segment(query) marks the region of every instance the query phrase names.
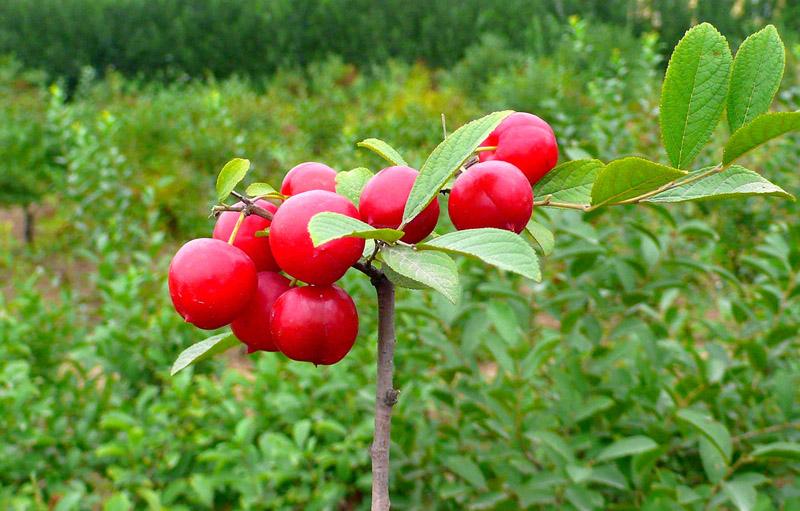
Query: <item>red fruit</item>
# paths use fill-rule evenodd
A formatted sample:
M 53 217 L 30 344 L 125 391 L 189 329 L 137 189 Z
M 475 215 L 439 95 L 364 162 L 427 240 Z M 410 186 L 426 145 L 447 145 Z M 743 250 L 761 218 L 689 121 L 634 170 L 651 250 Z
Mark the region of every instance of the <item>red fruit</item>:
M 251 300 L 244 309 L 231 324 L 232 330 L 235 336 L 248 346 L 248 354 L 257 351 L 279 351 L 273 342 L 270 330 L 270 317 L 273 305 L 279 296 L 290 289 L 290 281 L 279 273 L 266 271 L 257 274 L 257 289 Z
M 398 228 L 401 223 L 406 202 L 418 174 L 417 170 L 404 166 L 393 166 L 382 170 L 372 177 L 363 190 L 359 202 L 359 211 L 363 220 L 376 228 Z M 439 204 L 435 198 L 424 210 L 405 226 L 402 241 L 409 243 L 415 243 L 422 240 L 430 234 L 436 226 L 439 215 Z
M 269 238 L 273 256 L 280 267 L 288 274 L 304 282 L 320 285 L 331 284 L 343 276 L 347 269 L 359 259 L 364 249 L 365 240 L 356 238 L 342 238 L 328 242 L 315 248 L 308 232 L 308 223 L 315 214 L 327 211 L 338 213 L 360 219 L 359 213 L 353 204 L 344 197 L 328 191 L 313 190 L 293 196 L 286 200 L 274 215 Z
M 271 318 L 271 331 L 273 340 L 282 353 L 294 360 L 311 362 L 317 365 L 331 365 L 342 359 L 352 348 L 358 333 L 358 317 L 355 305 L 351 297 L 338 286 L 305 286 L 291 289 L 280 296 L 274 303 Z
M 482 151 L 479 155 L 480 161 L 500 160 L 513 164 L 526 176 L 532 186 L 556 165 L 558 158 L 558 148 L 556 138 L 552 129 L 547 123 L 540 118 L 532 114 L 521 112 L 515 112 L 504 119 L 482 144 L 484 146 L 497 146 L 496 150 L 490 151 Z
M 530 184 L 521 171 L 511 164 L 503 161 L 489 161 L 471 166 L 457 178 L 449 196 L 448 210 L 451 219 L 457 230 L 491 227 L 509 230 L 518 233 L 524 229 L 531 216 L 533 205 L 533 195 Z
M 255 264 L 257 271 L 279 271 L 280 269 L 273 259 L 268 237 L 256 237 L 255 233 L 270 227 L 271 221 L 256 215 L 250 215 L 245 218 L 238 231 L 233 245 L 243 251 L 252 259 Z M 213 231 L 213 238 L 227 242 L 237 222 L 239 216 L 238 212 L 227 211 L 220 214 Z M 274 214 L 278 210 L 275 205 L 264 200 L 257 200 L 256 205 Z M 235 206 L 242 206 L 241 201 Z
M 202 329 L 212 330 L 227 325 L 240 314 L 256 291 L 256 270 L 253 262 L 243 251 L 220 240 L 208 238 L 201 238 L 190 241 L 181 247 L 171 261 L 168 278 L 170 295 L 175 309 L 187 321 Z
M 326 190 L 331 192 L 335 192 L 335 181 L 336 171 L 328 166 L 321 163 L 313 162 L 306 162 L 298 165 L 291 169 L 286 175 L 282 183 L 280 191 L 283 194 L 289 196 L 312 190 Z

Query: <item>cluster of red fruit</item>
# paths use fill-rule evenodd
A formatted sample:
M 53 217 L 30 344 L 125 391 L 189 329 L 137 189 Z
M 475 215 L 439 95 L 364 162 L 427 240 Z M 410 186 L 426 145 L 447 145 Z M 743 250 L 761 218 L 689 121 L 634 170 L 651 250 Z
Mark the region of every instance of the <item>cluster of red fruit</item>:
M 314 247 L 308 231 L 308 223 L 316 213 L 333 212 L 361 220 L 377 228 L 400 228 L 404 207 L 419 172 L 403 165 L 385 168 L 372 177 L 362 190 L 358 208 L 336 191 L 336 171 L 323 164 L 310 162 L 291 168 L 281 185 L 281 194 L 288 197 L 279 207 L 262 199 L 254 203 L 273 214 L 272 220 L 251 214 L 239 222 L 240 212 L 227 211 L 220 214 L 211 238 L 195 239 L 185 244 L 173 258 L 169 271 L 169 290 L 174 306 L 185 320 L 202 329 L 215 329 L 230 324 L 234 335 L 248 346 L 249 351 L 280 351 L 291 359 L 328 365 L 338 362 L 350 351 L 358 332 L 358 316 L 354 302 L 346 292 L 334 284 L 362 255 L 366 240 L 353 237 L 340 238 Z M 515 112 L 506 118 L 486 139 L 479 160 L 456 179 L 449 195 L 449 215 L 457 230 L 492 227 L 520 233 L 529 221 L 533 205 L 532 186 L 554 167 L 559 155 L 552 127 L 535 115 Z M 426 238 L 437 225 L 440 204 L 435 200 L 403 228 L 405 243 L 414 244 Z M 309 285 L 294 288 L 281 272 Z M 260 237 L 255 234 L 269 228 L 269 236 Z M 228 242 L 238 222 L 239 226 L 232 243 Z

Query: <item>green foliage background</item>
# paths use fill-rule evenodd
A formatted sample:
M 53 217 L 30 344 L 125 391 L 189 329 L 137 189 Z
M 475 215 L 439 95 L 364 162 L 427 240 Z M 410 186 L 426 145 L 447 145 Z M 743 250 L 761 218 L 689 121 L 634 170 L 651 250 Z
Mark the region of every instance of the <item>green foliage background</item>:
M 353 144 L 372 135 L 390 142 L 417 166 L 441 138 L 440 113 L 453 128 L 488 111 L 509 108 L 536 112 L 554 125 L 566 157 L 667 156 L 659 147 L 657 104 L 665 39 L 574 18 L 558 27 L 542 53 L 500 35 L 469 36 L 447 71 L 395 60 L 366 69 L 347 64 L 347 56 L 318 60 L 301 70 L 281 70 L 258 84 L 241 78 L 157 84 L 84 70 L 68 102 L 66 90 L 8 60 L 0 67 L 0 182 L 24 183 L 14 176 L 41 175 L 29 186 L 2 186 L 4 204 L 35 202 L 40 224 L 36 246 L 22 246 L 13 220 L 0 225 L 0 510 L 367 509 L 374 378 L 375 300 L 368 281 L 356 273 L 343 281 L 358 303 L 362 330 L 353 352 L 339 365 L 322 368 L 289 362 L 279 355 L 236 353 L 168 377 L 169 367 L 179 351 L 204 335 L 181 322 L 169 305 L 165 275 L 170 256 L 185 238 L 209 235 L 215 173 L 233 155 L 252 160 L 251 179 L 278 184 L 284 171 L 302 160 L 323 160 L 341 171 L 363 165 L 378 171 L 382 161 Z M 458 307 L 431 293 L 400 293 L 396 386 L 402 390 L 393 425 L 392 495 L 396 509 L 799 509 L 800 377 L 800 232 L 797 203 L 755 198 L 743 201 L 623 207 L 584 214 L 537 210 L 536 219 L 556 231 L 556 251 L 543 260 L 544 281 L 538 285 L 459 259 L 465 289 Z M 746 157 L 746 164 L 797 195 L 800 146 L 795 135 Z M 790 44 L 787 73 L 776 104 L 780 111 L 800 108 L 800 48 Z M 717 162 L 722 148 L 713 143 L 697 164 Z M 731 435 L 730 461 L 714 446 Z M 714 421 L 710 425 L 691 421 L 693 411 Z M 1 9 L 24 8 L 24 2 L 8 2 Z M 787 441 L 764 455 L 761 446 Z

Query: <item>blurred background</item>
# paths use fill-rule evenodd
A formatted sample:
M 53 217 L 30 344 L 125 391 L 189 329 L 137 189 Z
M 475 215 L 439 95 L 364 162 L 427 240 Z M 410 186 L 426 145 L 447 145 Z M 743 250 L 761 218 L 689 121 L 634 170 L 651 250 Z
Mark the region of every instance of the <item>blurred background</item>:
M 254 166 L 249 179 L 279 184 L 285 171 L 301 161 L 317 160 L 344 171 L 359 165 L 378 171 L 384 162 L 354 145 L 367 136 L 387 140 L 417 167 L 441 138 L 440 114 L 452 129 L 489 111 L 508 108 L 533 112 L 554 125 L 564 159 L 640 154 L 667 161 L 659 142 L 657 101 L 667 56 L 686 28 L 699 21 L 713 22 L 735 48 L 748 34 L 770 22 L 777 26 L 787 46 L 787 70 L 773 109 L 800 109 L 800 2 L 793 0 L 462 0 L 2 0 L 0 15 L 0 510 L 368 510 L 374 391 L 375 298 L 369 282 L 356 273 L 343 281 L 358 303 L 362 330 L 352 354 L 331 368 L 289 362 L 281 355 L 230 353 L 169 378 L 169 367 L 181 350 L 204 337 L 173 312 L 165 285 L 169 257 L 187 239 L 210 235 L 215 173 L 233 156 L 248 157 Z M 399 291 L 396 385 L 401 391 L 392 433 L 392 502 L 397 510 L 619 509 L 800 510 L 800 286 L 800 228 L 797 203 L 757 198 L 739 201 L 616 208 L 584 214 L 537 210 L 534 217 L 555 231 L 557 250 L 543 261 L 544 281 L 538 285 L 461 259 L 463 298 L 457 307 L 430 293 Z M 773 143 L 743 162 L 795 195 L 800 194 L 800 144 L 794 135 Z M 675 414 L 687 407 L 711 416 L 730 438 L 733 456 L 727 459 Z M 657 444 L 611 455 L 603 449 L 618 439 L 646 435 Z M 724 124 L 696 167 L 719 161 L 727 128 Z M 769 457 L 757 454 L 762 445 L 778 445 Z

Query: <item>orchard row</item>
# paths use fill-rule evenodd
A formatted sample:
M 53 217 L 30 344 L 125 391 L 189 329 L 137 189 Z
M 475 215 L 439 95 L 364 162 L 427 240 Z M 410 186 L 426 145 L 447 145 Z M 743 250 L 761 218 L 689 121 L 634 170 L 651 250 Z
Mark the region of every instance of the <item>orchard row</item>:
M 299 164 L 286 174 L 279 193 L 248 199 L 220 213 L 211 238 L 194 239 L 183 246 L 174 257 L 169 268 L 169 291 L 176 310 L 186 321 L 202 329 L 211 330 L 230 325 L 235 336 L 248 346 L 248 351 L 280 351 L 291 359 L 319 364 L 335 364 L 349 352 L 358 334 L 358 314 L 352 298 L 334 283 L 365 255 L 365 239 L 353 237 L 339 238 L 314 247 L 308 229 L 309 220 L 320 212 L 333 212 L 366 222 L 374 228 L 399 229 L 404 233 L 400 241 L 412 245 L 426 239 L 436 227 L 441 212 L 436 197 L 408 223 L 403 223 L 404 209 L 419 172 L 407 166 L 391 166 L 375 174 L 364 186 L 356 207 L 349 199 L 336 193 L 336 171 L 322 163 L 311 162 Z M 448 213 L 457 230 L 491 227 L 521 233 L 531 217 L 533 206 L 532 186 L 556 165 L 558 154 L 556 138 L 549 124 L 533 114 L 517 112 L 506 117 L 479 147 L 477 162 L 464 168 L 449 190 Z

